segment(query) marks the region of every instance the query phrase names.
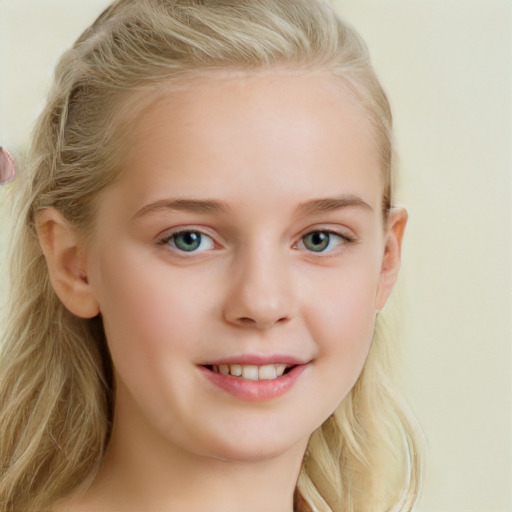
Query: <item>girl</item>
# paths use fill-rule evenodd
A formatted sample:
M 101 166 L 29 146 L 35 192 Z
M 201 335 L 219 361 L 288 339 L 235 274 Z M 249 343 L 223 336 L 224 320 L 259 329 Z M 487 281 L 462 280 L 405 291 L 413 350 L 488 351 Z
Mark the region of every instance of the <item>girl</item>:
M 309 511 L 412 510 L 420 485 L 420 467 L 414 423 L 390 385 L 386 349 L 375 322 L 396 280 L 407 213 L 393 206 L 391 116 L 387 99 L 372 70 L 363 41 L 326 4 L 310 0 L 118 0 L 107 9 L 60 60 L 48 103 L 37 124 L 28 164 L 9 190 L 14 219 L 9 248 L 10 299 L 3 324 L 0 393 L 1 463 L 0 504 L 3 511 Z

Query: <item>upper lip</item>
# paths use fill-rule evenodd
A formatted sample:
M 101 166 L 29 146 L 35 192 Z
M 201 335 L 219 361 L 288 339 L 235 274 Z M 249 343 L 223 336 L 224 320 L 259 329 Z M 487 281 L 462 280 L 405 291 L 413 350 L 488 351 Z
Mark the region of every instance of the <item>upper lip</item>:
M 270 354 L 266 355 L 256 354 L 244 354 L 233 356 L 225 357 L 205 362 L 200 365 L 205 366 L 218 366 L 223 364 L 228 365 L 234 364 L 245 365 L 263 366 L 273 364 L 285 364 L 288 366 L 293 366 L 305 364 L 309 361 L 298 358 L 294 356 L 281 354 Z

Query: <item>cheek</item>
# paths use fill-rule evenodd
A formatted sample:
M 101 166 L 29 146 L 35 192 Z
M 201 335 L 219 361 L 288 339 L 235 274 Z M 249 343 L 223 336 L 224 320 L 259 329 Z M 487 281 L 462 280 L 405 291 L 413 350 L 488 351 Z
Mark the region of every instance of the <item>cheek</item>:
M 191 386 L 191 366 L 205 330 L 198 320 L 197 283 L 179 281 L 177 276 L 153 261 L 145 263 L 137 258 L 129 258 L 126 250 L 122 260 L 104 260 L 101 274 L 100 303 L 106 335 L 118 384 L 116 402 L 120 414 L 132 414 L 134 410 L 145 410 L 144 416 L 151 419 L 153 423 L 167 429 L 175 427 L 171 411 L 188 409 L 184 400 L 187 395 L 175 392 Z M 162 413 L 163 404 L 169 405 L 167 414 Z
M 373 334 L 375 318 L 374 298 L 373 289 L 369 290 L 366 295 L 363 290 L 359 289 L 353 293 L 347 294 L 342 291 L 332 295 L 327 307 L 317 314 L 320 320 L 315 327 L 318 332 L 318 343 L 320 350 L 335 356 L 342 356 L 342 362 L 347 363 L 354 358 L 359 360 L 364 358 Z
M 318 368 L 332 380 L 333 400 L 339 403 L 350 390 L 359 376 L 367 356 L 373 335 L 376 314 L 375 305 L 375 295 L 378 284 L 378 273 L 354 269 L 350 272 L 324 283 L 314 296 L 322 296 L 324 300 L 313 302 L 307 319 L 318 350 Z
M 190 347 L 190 339 L 196 337 L 200 331 L 198 320 L 198 302 L 197 283 L 182 282 L 164 266 L 153 260 L 147 262 L 126 250 L 121 258 L 114 259 L 105 256 L 102 261 L 101 270 L 98 274 L 100 309 L 102 313 L 106 333 L 114 364 L 118 369 L 130 367 L 137 371 L 150 371 L 150 365 L 166 365 L 175 360 Z

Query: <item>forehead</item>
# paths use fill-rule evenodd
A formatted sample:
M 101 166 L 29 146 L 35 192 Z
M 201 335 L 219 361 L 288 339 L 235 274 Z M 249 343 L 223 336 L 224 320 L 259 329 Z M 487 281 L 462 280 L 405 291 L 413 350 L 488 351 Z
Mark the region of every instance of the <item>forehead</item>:
M 150 105 L 132 126 L 132 142 L 123 165 L 124 183 L 137 191 L 139 200 L 152 199 L 158 189 L 172 187 L 183 195 L 222 196 L 226 199 L 236 201 L 246 186 L 255 194 L 272 190 L 291 191 L 299 195 L 324 194 L 334 187 L 367 188 L 368 201 L 379 201 L 382 193 L 378 154 L 371 125 L 361 108 L 343 86 L 340 80 L 321 72 L 268 72 L 213 74 L 185 82 L 176 90 L 164 88 L 156 94 Z M 361 194 L 361 190 L 347 190 L 342 192 Z

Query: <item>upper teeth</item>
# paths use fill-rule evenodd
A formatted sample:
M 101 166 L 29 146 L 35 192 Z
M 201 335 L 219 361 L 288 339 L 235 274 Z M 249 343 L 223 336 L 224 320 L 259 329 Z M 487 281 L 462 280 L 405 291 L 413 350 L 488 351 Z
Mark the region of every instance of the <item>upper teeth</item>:
M 231 364 L 232 365 L 222 364 L 217 366 L 213 366 L 213 371 L 226 375 L 230 375 L 244 378 L 250 380 L 270 380 L 282 376 L 287 366 L 286 364 L 272 364 L 263 366 Z

